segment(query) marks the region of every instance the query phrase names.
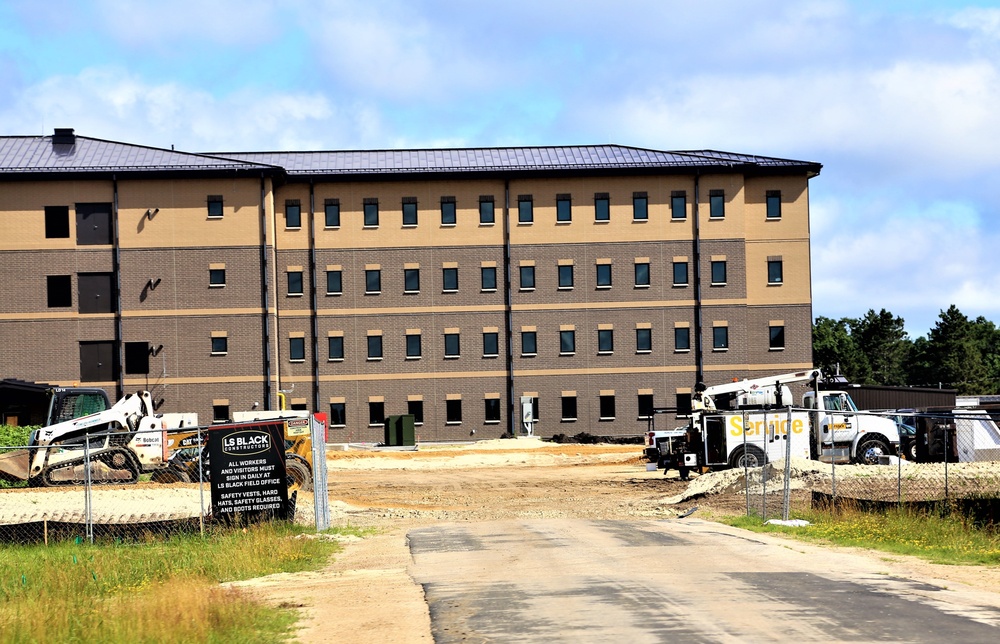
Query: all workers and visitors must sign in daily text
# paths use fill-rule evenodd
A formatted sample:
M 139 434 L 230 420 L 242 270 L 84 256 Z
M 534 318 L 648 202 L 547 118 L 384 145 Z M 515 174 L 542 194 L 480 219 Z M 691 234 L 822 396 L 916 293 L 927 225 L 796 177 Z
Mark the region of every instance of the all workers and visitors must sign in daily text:
M 288 495 L 285 463 L 284 424 L 281 420 L 250 425 L 220 427 L 209 431 L 210 477 L 213 515 L 219 518 L 236 517 L 250 521 L 269 518 L 286 519 L 288 512 Z

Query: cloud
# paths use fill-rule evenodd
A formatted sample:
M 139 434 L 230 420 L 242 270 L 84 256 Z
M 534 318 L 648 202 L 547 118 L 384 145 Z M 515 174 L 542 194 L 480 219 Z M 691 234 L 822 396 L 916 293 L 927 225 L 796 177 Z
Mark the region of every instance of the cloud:
M 197 41 L 209 46 L 233 46 L 241 48 L 255 47 L 276 37 L 276 25 L 280 25 L 280 6 L 267 0 L 172 0 L 168 2 L 135 2 L 131 0 L 97 0 L 94 4 L 94 22 L 110 37 L 131 47 L 169 51 L 185 41 Z

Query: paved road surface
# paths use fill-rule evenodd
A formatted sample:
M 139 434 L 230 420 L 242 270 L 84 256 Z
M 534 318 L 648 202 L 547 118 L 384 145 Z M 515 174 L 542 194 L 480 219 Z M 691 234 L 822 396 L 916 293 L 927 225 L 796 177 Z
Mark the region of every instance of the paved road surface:
M 876 559 L 794 544 L 691 518 L 670 521 L 610 521 L 559 519 L 450 524 L 410 530 L 408 537 L 412 558 L 411 575 L 424 589 L 436 642 L 699 642 L 855 642 L 878 641 L 935 642 L 994 642 L 1000 635 L 1000 595 L 881 574 Z

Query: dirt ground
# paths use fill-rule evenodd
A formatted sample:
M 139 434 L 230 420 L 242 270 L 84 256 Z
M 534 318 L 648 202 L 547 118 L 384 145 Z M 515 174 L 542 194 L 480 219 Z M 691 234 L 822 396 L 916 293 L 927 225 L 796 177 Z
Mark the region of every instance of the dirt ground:
M 298 607 L 302 614 L 298 639 L 305 642 L 430 642 L 430 622 L 422 591 L 406 573 L 410 561 L 405 534 L 411 528 L 440 522 L 487 521 L 502 519 L 567 517 L 615 520 L 673 518 L 696 507 L 700 518 L 745 511 L 745 498 L 730 494 L 713 495 L 673 504 L 689 485 L 659 471 L 647 471 L 638 446 L 554 445 L 532 441 L 493 441 L 474 445 L 423 448 L 416 452 L 330 451 L 328 462 L 332 523 L 376 529 L 376 536 L 346 542 L 344 550 L 323 571 L 293 575 L 277 575 L 238 584 L 277 604 Z M 1000 587 L 1000 571 L 994 568 L 939 566 L 909 558 L 873 553 L 872 563 L 905 576 L 914 575 L 991 590 Z M 796 550 L 819 548 L 795 543 Z

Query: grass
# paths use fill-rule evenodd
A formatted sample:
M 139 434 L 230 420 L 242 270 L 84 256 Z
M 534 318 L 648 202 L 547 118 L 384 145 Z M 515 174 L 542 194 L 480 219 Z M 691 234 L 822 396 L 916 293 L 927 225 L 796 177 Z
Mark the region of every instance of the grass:
M 865 548 L 898 554 L 916 556 L 935 563 L 958 565 L 1000 565 L 1000 534 L 977 526 L 959 514 L 941 515 L 904 509 L 892 509 L 882 513 L 844 509 L 830 513 L 812 510 L 795 512 L 793 517 L 808 520 L 810 525 L 799 528 L 769 525 L 764 525 L 759 517 L 718 517 L 724 523 L 758 532 L 773 532 L 785 534 L 804 540 Z
M 174 536 L 161 540 L 150 537 L 142 543 L 111 543 L 92 545 L 66 542 L 48 546 L 0 546 L 0 640 L 13 643 L 46 641 L 61 642 L 218 642 L 285 642 L 298 615 L 294 610 L 264 605 L 239 589 L 220 586 L 220 582 L 246 579 L 278 572 L 295 572 L 320 568 L 338 547 L 334 541 L 296 537 L 302 530 L 278 522 L 241 529 L 216 529 L 203 540 L 198 534 Z M 335 531 L 358 536 L 362 532 L 349 528 Z

